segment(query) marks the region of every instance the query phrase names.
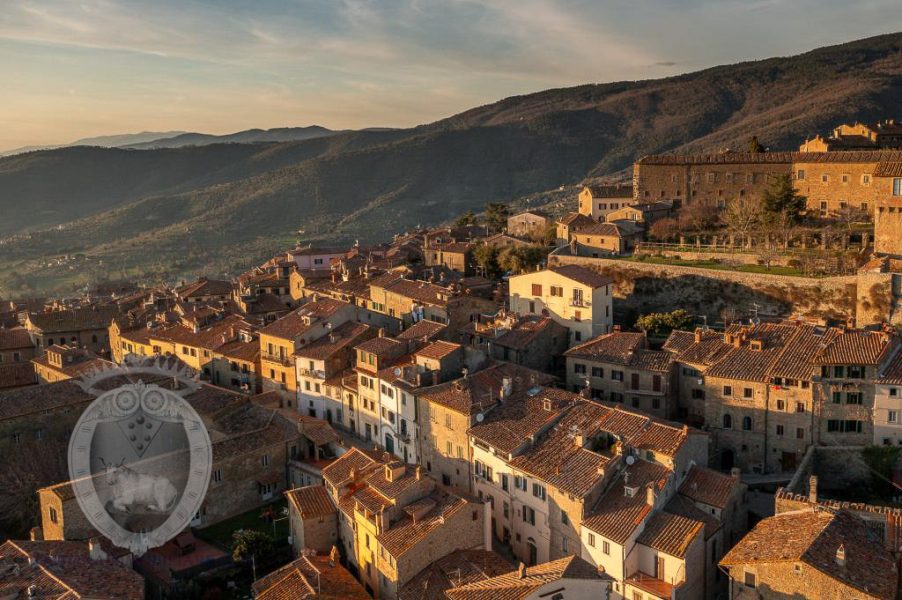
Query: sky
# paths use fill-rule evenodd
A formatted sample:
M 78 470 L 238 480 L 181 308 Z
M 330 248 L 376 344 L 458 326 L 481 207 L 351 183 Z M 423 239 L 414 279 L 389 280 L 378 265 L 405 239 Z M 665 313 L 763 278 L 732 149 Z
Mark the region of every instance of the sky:
M 189 0 L 2 0 L 0 8 L 0 149 L 67 143 L 83 137 L 134 132 L 182 130 L 222 134 L 249 128 L 319 125 L 331 128 L 402 127 L 425 123 L 512 95 L 577 84 L 656 78 L 738 61 L 798 53 L 819 47 L 902 29 L 898 0 L 583 0 L 220 0 L 205 2 Z

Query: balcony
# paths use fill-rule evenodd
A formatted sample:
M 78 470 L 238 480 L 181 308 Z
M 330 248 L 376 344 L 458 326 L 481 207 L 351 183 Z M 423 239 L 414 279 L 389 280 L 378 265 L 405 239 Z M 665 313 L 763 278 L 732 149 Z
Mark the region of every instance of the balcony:
M 309 377 L 320 379 L 325 379 L 326 375 L 325 371 L 321 370 L 317 370 L 305 368 L 300 368 L 298 371 L 300 376 Z
M 572 307 L 581 308 L 587 308 L 591 307 L 591 303 L 583 299 L 571 298 L 568 304 Z
M 295 363 L 293 357 L 289 355 L 273 354 L 263 351 L 265 352 L 261 352 L 261 360 L 280 364 L 284 366 L 291 366 Z
M 637 571 L 625 581 L 626 584 L 641 590 L 657 598 L 664 600 L 670 600 L 673 596 L 673 591 L 676 586 L 647 574 L 640 571 Z

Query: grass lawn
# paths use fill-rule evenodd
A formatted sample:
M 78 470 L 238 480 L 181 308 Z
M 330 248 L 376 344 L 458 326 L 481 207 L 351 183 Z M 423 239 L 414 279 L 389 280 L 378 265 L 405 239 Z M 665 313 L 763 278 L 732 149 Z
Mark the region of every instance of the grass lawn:
M 713 260 L 687 260 L 648 255 L 644 255 L 641 261 L 638 257 L 613 257 L 622 260 L 630 262 L 703 268 L 730 271 L 793 276 L 806 276 L 801 270 L 791 267 L 774 265 L 769 268 L 762 265 L 737 264 L 733 265 L 727 264 Z
M 230 552 L 232 547 L 233 540 L 232 533 L 240 529 L 252 529 L 262 531 L 273 537 L 273 523 L 264 521 L 260 515 L 266 507 L 261 507 L 246 512 L 221 522 L 199 530 L 196 532 L 199 537 Z M 287 518 L 275 522 L 275 545 L 287 544 L 287 538 L 289 534 L 289 522 Z M 286 499 L 282 498 L 266 506 L 271 506 L 277 518 L 282 518 L 282 510 L 287 506 Z

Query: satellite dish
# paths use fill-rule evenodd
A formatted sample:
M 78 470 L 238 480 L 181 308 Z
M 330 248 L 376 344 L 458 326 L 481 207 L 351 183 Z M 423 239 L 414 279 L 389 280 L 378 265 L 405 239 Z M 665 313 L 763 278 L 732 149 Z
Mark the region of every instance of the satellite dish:
M 636 458 L 634 456 L 630 455 L 629 454 L 626 458 L 626 461 L 627 465 L 632 465 L 636 462 Z
M 396 367 L 393 372 L 396 377 L 398 377 L 401 375 L 402 371 L 401 369 Z
M 484 414 L 482 413 L 477 413 L 476 418 L 477 423 L 480 423 L 484 421 Z

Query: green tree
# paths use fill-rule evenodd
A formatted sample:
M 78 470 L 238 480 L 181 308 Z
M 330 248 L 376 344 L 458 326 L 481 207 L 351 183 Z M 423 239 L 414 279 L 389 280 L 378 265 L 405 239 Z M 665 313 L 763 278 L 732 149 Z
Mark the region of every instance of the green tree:
M 796 192 L 790 174 L 785 174 L 777 177 L 769 187 L 762 193 L 762 204 L 765 214 L 765 220 L 771 223 L 782 220 L 787 221 L 792 224 L 797 223 L 806 205 L 806 198 Z
M 493 277 L 497 276 L 500 270 L 498 263 L 498 248 L 487 244 L 483 244 L 476 247 L 473 251 L 473 258 L 477 265 L 482 268 L 486 277 Z
M 752 136 L 748 142 L 748 151 L 751 153 L 761 153 L 765 151 L 763 147 L 758 140 L 757 136 Z
M 234 532 L 233 537 L 232 553 L 234 561 L 241 561 L 249 559 L 253 556 L 260 557 L 266 556 L 272 553 L 274 546 L 272 537 L 268 534 L 261 531 L 250 529 L 243 529 Z
M 639 317 L 635 323 L 635 327 L 640 330 L 653 335 L 661 337 L 668 335 L 674 330 L 684 330 L 692 327 L 694 320 L 691 314 L 687 311 L 683 309 L 678 309 L 668 313 L 650 313 Z
M 519 247 L 507 247 L 500 251 L 497 257 L 497 263 L 502 270 L 517 274 L 525 271 L 534 269 L 547 258 L 549 248 L 538 245 L 530 245 Z
M 502 231 L 507 226 L 507 220 L 510 215 L 510 209 L 506 204 L 500 203 L 489 203 L 485 205 L 485 219 L 487 228 L 491 231 L 496 232 Z
M 454 227 L 462 227 L 476 224 L 476 214 L 471 210 L 465 214 L 459 217 L 454 222 Z

